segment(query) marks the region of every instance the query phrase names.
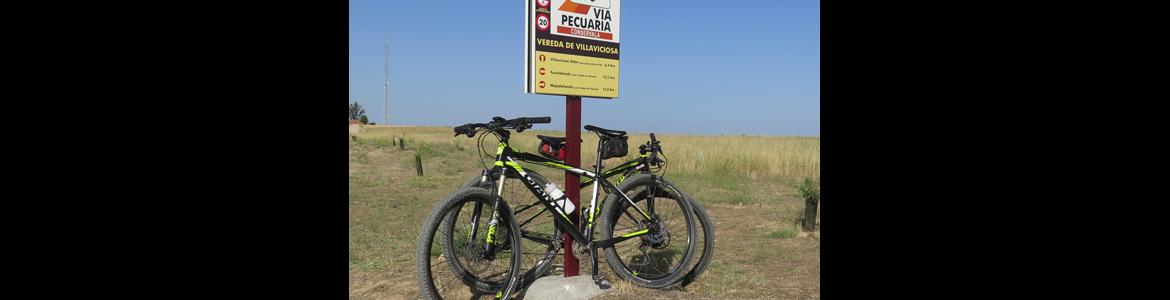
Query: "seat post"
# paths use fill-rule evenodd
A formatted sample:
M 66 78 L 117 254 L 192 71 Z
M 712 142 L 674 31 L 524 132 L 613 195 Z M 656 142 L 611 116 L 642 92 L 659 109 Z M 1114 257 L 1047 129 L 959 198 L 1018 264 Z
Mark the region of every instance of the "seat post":
M 597 157 L 595 167 L 595 173 L 600 174 L 601 174 L 602 168 L 602 150 L 603 144 L 602 140 L 603 140 L 601 135 L 597 133 L 594 134 L 597 135 L 598 139 L 598 143 L 596 151 L 597 155 Z

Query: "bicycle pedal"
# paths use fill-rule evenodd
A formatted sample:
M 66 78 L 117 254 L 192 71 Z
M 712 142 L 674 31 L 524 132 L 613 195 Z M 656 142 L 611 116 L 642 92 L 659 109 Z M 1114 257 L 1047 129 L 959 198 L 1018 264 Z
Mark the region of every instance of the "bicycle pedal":
M 612 284 L 602 276 L 599 277 L 601 278 L 594 278 L 595 284 L 597 284 L 600 289 L 604 290 L 612 288 Z
M 589 249 L 585 246 L 580 246 L 580 244 L 574 243 L 572 249 L 573 247 L 573 254 L 577 257 L 582 258 L 586 258 L 590 257 L 590 253 Z

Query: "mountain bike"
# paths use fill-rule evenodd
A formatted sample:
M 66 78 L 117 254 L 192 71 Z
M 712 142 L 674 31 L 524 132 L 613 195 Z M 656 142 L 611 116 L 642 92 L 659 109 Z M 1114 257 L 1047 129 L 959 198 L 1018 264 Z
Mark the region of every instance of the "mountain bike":
M 554 226 L 580 243 L 582 251 L 588 254 L 595 282 L 601 285 L 608 284 L 598 271 L 597 249 L 604 249 L 607 261 L 616 274 L 639 285 L 654 288 L 668 286 L 684 276 L 694 257 L 696 228 L 691 217 L 693 213 L 689 202 L 676 192 L 673 198 L 657 199 L 659 185 L 642 174 L 627 179 L 620 188 L 599 175 L 600 164 L 591 172 L 533 154 L 513 150 L 508 144 L 511 130 L 521 132 L 534 124 L 549 123 L 549 117 L 506 119 L 495 117 L 491 123 L 470 123 L 455 128 L 455 133 L 473 137 L 480 132 L 490 133 L 499 139 L 493 170 L 499 174 L 495 191 L 479 187 L 465 188 L 440 202 L 422 226 L 416 251 L 416 275 L 424 297 L 429 299 L 464 297 L 456 282 L 468 286 L 468 295 L 495 292 L 497 298 L 508 298 L 518 285 L 522 250 L 520 242 L 522 236 L 517 221 L 503 196 L 505 183 L 509 173 L 515 172 L 532 195 L 537 196 L 545 210 L 552 216 Z M 570 172 L 595 180 L 595 186 L 604 188 L 610 193 L 601 210 L 600 237 L 594 240 L 593 231 L 597 214 L 597 193 L 596 188 L 588 208 L 582 211 L 582 220 L 576 224 L 567 216 L 573 208 L 565 208 L 565 197 L 553 186 L 539 184 L 532 174 L 518 164 L 517 160 L 537 164 Z M 624 139 L 624 133 L 589 127 L 604 139 L 599 145 L 599 157 L 603 157 L 602 146 L 612 140 Z M 620 191 L 633 190 L 644 189 L 645 198 L 633 199 Z M 445 279 L 432 277 L 445 274 L 454 275 Z
M 659 141 L 654 133 L 650 133 L 650 140 L 639 146 L 639 155 L 635 158 L 621 163 L 614 167 L 601 172 L 601 176 L 607 178 L 618 177 L 615 183 L 619 184 L 637 174 L 645 174 L 649 175 L 661 172 L 659 176 L 652 176 L 652 180 L 656 181 L 679 194 L 690 203 L 700 229 L 696 241 L 699 245 L 700 252 L 693 268 L 677 283 L 681 286 L 686 286 L 695 281 L 709 265 L 715 243 L 714 226 L 702 205 L 665 178 L 667 161 Z M 521 190 L 514 188 L 522 178 L 512 173 L 508 176 L 505 190 L 514 193 L 503 198 L 514 201 L 512 205 L 521 204 L 515 207 L 513 212 L 521 221 L 519 225 L 525 249 L 524 253 L 525 273 L 518 289 L 526 287 L 550 270 L 552 264 L 541 264 L 559 254 L 561 242 L 558 238 L 562 236 L 552 223 L 552 218 L 540 218 L 545 210 L 540 204 L 540 200 L 529 196 Z M 485 168 L 480 173 L 467 181 L 461 188 L 478 187 L 494 190 L 498 174 L 491 168 Z M 542 155 L 555 159 L 556 154 L 545 154 L 546 145 L 562 145 L 565 138 L 536 135 L 542 142 L 540 146 Z M 548 182 L 545 178 L 534 171 L 528 170 L 537 183 L 542 185 Z M 583 190 L 597 183 L 594 179 L 585 178 L 579 186 Z M 659 191 L 655 197 L 671 197 L 675 194 Z M 646 197 L 643 193 L 630 198 L 636 199 Z M 580 254 L 580 249 L 574 249 Z

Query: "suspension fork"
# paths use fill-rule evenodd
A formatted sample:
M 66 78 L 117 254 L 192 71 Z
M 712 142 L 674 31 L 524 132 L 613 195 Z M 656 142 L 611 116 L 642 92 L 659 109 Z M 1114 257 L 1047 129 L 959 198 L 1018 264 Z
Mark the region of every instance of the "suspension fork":
M 494 249 L 494 240 L 497 232 L 499 204 L 502 199 L 502 195 L 504 191 L 504 184 L 507 174 L 507 168 L 501 167 L 500 168 L 498 183 L 497 188 L 492 201 L 491 217 L 488 223 L 488 229 L 484 245 L 484 253 L 491 253 Z
M 471 227 L 469 235 L 469 241 L 473 241 L 477 238 L 478 223 L 480 215 L 480 212 L 482 208 L 483 204 L 482 202 L 476 201 L 472 214 L 470 222 Z
M 480 211 L 482 210 L 483 202 L 476 201 L 472 214 L 470 221 L 470 230 L 469 234 L 468 241 L 474 241 L 478 235 L 477 233 L 479 225 L 478 222 L 480 218 Z M 482 169 L 481 172 L 481 182 L 485 181 L 491 169 Z
M 507 137 L 505 135 L 498 145 L 496 157 L 495 168 L 499 170 L 498 181 L 497 188 L 492 198 L 492 214 L 488 224 L 488 229 L 483 248 L 485 254 L 492 254 L 494 249 L 493 242 L 497 231 L 499 204 L 502 199 L 502 195 L 504 191 L 504 183 L 506 179 L 508 168 L 504 166 L 503 162 L 506 155 L 507 147 Z

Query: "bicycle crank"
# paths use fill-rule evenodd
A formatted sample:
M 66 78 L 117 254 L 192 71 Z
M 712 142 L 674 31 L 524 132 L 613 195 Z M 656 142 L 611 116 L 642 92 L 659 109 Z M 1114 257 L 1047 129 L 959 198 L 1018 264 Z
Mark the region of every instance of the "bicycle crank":
M 574 255 L 579 258 L 585 258 L 590 257 L 590 253 L 588 245 L 584 245 L 580 243 L 573 243 L 572 246 L 572 250 Z

